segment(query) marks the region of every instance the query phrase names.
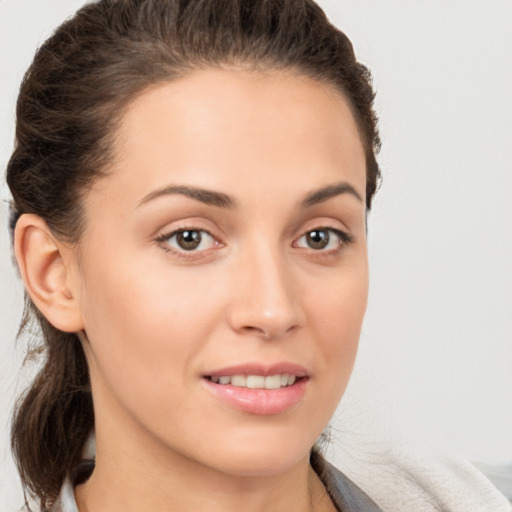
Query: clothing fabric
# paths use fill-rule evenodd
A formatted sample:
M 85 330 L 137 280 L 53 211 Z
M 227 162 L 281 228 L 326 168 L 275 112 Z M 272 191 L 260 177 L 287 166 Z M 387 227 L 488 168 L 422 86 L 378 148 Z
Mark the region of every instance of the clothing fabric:
M 334 466 L 328 462 L 318 452 L 313 451 L 311 455 L 311 465 L 324 485 L 331 499 L 339 512 L 383 512 L 371 498 L 346 476 Z
M 332 501 L 339 512 L 383 512 L 381 508 L 355 484 L 341 472 L 328 462 L 319 453 L 313 453 L 311 457 L 311 463 L 313 468 L 324 485 Z M 81 482 L 85 481 L 91 473 L 94 467 L 94 461 L 84 461 L 66 481 L 63 486 L 59 496 L 50 512 L 78 512 L 77 506 L 74 494 L 74 486 Z

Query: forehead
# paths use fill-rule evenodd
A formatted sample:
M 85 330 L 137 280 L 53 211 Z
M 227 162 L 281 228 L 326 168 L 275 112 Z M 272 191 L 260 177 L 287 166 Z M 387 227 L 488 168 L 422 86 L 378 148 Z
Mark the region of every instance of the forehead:
M 291 191 L 295 186 L 302 189 L 317 188 L 320 181 L 331 182 L 343 179 L 350 180 L 361 196 L 365 195 L 365 161 L 364 150 L 353 114 L 346 98 L 331 86 L 292 72 L 207 69 L 193 72 L 175 81 L 160 83 L 145 90 L 128 105 L 120 124 L 116 139 L 116 158 L 107 181 L 116 180 L 116 187 L 126 187 L 125 196 L 141 196 L 166 182 L 199 185 L 209 188 L 229 191 L 258 190 L 267 184 L 270 176 L 275 184 Z

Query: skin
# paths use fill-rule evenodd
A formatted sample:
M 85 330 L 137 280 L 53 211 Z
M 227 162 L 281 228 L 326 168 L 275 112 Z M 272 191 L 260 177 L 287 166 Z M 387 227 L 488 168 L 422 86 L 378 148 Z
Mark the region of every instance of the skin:
M 117 135 L 116 157 L 107 177 L 99 179 L 85 197 L 86 231 L 78 247 L 68 247 L 54 238 L 40 221 L 30 216 L 18 223 L 18 255 L 37 262 L 38 246 L 47 258 L 31 278 L 30 263 L 20 265 L 32 297 L 49 320 L 63 330 L 83 331 L 82 338 L 90 369 L 95 411 L 97 454 L 96 468 L 89 481 L 75 489 L 80 511 L 191 510 L 228 511 L 335 510 L 308 461 L 310 449 L 327 424 L 343 394 L 352 370 L 367 299 L 368 277 L 365 219 L 365 153 L 346 98 L 329 86 L 290 72 L 255 72 L 217 69 L 198 71 L 176 81 L 159 84 L 143 92 L 129 105 Z M 305 394 L 298 403 L 282 413 L 262 416 L 241 411 L 221 401 L 205 387 L 203 376 L 221 368 L 251 362 L 270 364 L 285 361 L 303 366 L 309 374 Z M 211 205 L 182 194 L 158 194 L 169 186 L 198 187 L 227 195 L 237 205 L 230 207 Z M 194 250 L 180 250 L 176 236 L 165 236 L 179 229 L 203 230 L 203 244 Z M 350 244 L 331 231 L 326 249 L 308 246 L 307 233 L 319 228 L 339 230 L 351 236 Z M 341 193 L 305 206 L 303 199 L 316 190 L 343 183 Z M 56 292 L 45 302 L 36 288 Z

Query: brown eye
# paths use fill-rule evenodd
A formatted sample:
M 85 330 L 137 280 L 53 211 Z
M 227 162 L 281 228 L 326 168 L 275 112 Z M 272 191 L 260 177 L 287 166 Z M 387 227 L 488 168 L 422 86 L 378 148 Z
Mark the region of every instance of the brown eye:
M 166 247 L 178 252 L 199 252 L 217 247 L 218 244 L 211 234 L 204 230 L 198 229 L 182 229 L 160 236 L 157 240 L 164 248 Z
M 329 231 L 324 229 L 316 229 L 309 232 L 305 235 L 307 245 L 312 249 L 319 250 L 323 249 L 329 244 L 330 236 Z
M 311 249 L 315 251 L 321 251 L 326 252 L 340 249 L 346 245 L 352 243 L 353 239 L 350 235 L 340 230 L 332 228 L 315 228 L 303 234 L 294 244 L 294 246 L 307 249 Z
M 200 231 L 194 230 L 185 230 L 187 231 L 182 231 L 176 234 L 176 242 L 179 247 L 184 250 L 189 251 L 197 249 L 200 245 L 202 240 L 202 236 Z

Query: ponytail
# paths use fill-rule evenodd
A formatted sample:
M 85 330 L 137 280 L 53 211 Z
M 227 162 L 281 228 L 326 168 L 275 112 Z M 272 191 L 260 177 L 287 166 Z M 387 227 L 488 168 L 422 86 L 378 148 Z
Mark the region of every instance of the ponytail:
M 48 323 L 37 311 L 36 316 L 46 342 L 46 348 L 41 352 L 44 362 L 31 387 L 18 403 L 13 419 L 11 443 L 22 481 L 26 483 L 26 491 L 37 500 L 41 510 L 48 510 L 58 495 L 65 477 L 80 460 L 82 449 L 93 427 L 94 417 L 87 364 L 81 344 L 76 334 L 61 332 Z M 28 315 L 26 311 L 22 325 L 26 327 Z M 31 303 L 27 300 L 26 308 L 32 308 Z

